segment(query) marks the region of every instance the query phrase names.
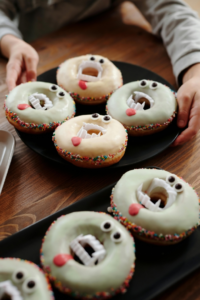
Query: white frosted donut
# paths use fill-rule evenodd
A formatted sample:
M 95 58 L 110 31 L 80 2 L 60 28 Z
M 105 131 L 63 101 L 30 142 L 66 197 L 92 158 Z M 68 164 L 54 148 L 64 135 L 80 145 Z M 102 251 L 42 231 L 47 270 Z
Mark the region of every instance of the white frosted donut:
M 81 167 L 92 168 L 108 166 L 119 161 L 122 157 L 124 155 L 127 143 L 127 133 L 123 126 L 117 121 L 108 116 L 102 116 L 96 113 L 92 115 L 85 115 L 76 117 L 64 123 L 56 129 L 53 135 L 53 139 L 56 149 L 61 157 L 74 164 Z
M 133 274 L 135 257 L 134 250 L 134 242 L 129 232 L 120 224 L 109 215 L 102 213 L 83 211 L 85 212 L 75 212 L 61 217 L 51 225 L 45 236 L 41 251 L 41 261 L 44 270 L 57 288 L 61 291 L 77 298 L 90 299 L 106 299 L 120 292 L 124 293 Z
M 51 83 L 39 82 L 28 82 L 20 85 L 16 87 L 10 92 L 5 101 L 5 106 L 6 116 L 9 122 L 19 130 L 29 133 L 41 133 L 53 130 L 64 121 L 69 119 L 73 117 L 75 113 L 75 104 L 73 100 L 69 94 L 57 85 Z
M 111 61 L 104 57 L 97 55 L 88 55 L 90 54 L 81 56 L 69 59 L 62 63 L 57 73 L 57 81 L 60 86 L 70 93 L 74 100 L 83 104 L 97 104 L 105 102 L 113 92 L 123 84 L 122 75 L 120 71 Z
M 31 262 L 15 258 L 0 258 L 0 299 L 25 300 L 37 300 L 41 299 L 44 300 L 55 300 L 49 283 L 45 277 L 43 272 L 38 266 Z
M 158 82 L 153 81 L 149 80 L 143 80 L 139 81 L 133 82 L 124 85 L 113 93 L 109 99 L 107 103 L 107 113 L 120 122 L 124 125 L 130 135 L 144 135 L 151 134 L 164 129 L 170 124 L 175 116 L 175 113 L 177 109 L 177 103 L 176 99 L 175 94 L 170 88 Z
M 147 169 L 135 169 L 124 174 L 115 187 L 111 199 L 111 204 L 115 217 L 123 224 L 134 233 L 133 234 L 139 238 L 152 243 L 161 244 L 172 244 L 180 241 L 192 233 L 196 229 L 199 224 L 199 200 L 197 195 L 191 186 L 182 179 L 175 175 L 163 170 Z

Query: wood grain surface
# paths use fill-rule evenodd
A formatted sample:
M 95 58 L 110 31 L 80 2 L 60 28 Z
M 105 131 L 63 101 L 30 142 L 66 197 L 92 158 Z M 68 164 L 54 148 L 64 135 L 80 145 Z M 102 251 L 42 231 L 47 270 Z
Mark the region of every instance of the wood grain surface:
M 93 173 L 89 171 L 77 169 L 70 171 L 53 164 L 32 151 L 20 140 L 12 126 L 7 122 L 3 108 L 0 111 L 0 129 L 7 130 L 14 135 L 16 142 L 16 148 L 0 199 L 0 240 L 1 240 L 45 217 L 98 190 L 118 180 L 124 172 L 133 168 L 131 167 L 117 170 Z M 142 66 L 157 73 L 168 81 L 176 88 L 175 79 L 173 75 L 170 60 L 160 39 L 143 30 L 133 26 L 129 26 L 122 23 L 117 9 L 76 24 L 72 24 L 52 34 L 35 41 L 31 44 L 39 53 L 40 60 L 38 68 L 38 74 L 55 67 L 68 58 L 89 53 L 97 54 L 105 56 L 112 60 L 122 61 Z M 181 176 L 194 187 L 200 195 L 200 171 L 199 167 L 200 155 L 200 133 L 195 138 L 186 144 L 175 148 L 171 147 L 159 155 L 140 164 L 135 167 L 157 166 Z M 200 269 L 187 278 L 158 297 L 157 300 L 194 299 L 200 299 Z M 2 108 L 7 90 L 5 82 L 6 62 L 5 58 L 0 58 L 0 98 Z

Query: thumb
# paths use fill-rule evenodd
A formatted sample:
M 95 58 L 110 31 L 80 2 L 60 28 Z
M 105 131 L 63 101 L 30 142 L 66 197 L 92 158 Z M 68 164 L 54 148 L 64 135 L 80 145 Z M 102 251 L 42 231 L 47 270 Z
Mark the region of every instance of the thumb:
M 188 124 L 189 114 L 190 114 L 190 110 L 192 103 L 194 95 L 193 95 L 194 93 L 192 89 L 189 89 L 189 86 L 188 88 L 186 83 L 182 85 L 178 92 L 177 96 L 178 106 L 179 106 L 177 123 L 178 127 L 183 128 Z

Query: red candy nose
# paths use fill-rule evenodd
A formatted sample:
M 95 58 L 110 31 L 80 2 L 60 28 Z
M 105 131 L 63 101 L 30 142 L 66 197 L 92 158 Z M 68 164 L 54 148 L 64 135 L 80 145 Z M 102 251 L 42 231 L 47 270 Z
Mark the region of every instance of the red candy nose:
M 71 140 L 74 146 L 78 146 L 81 142 L 82 138 L 78 137 L 72 137 L 72 139 Z
M 85 81 L 80 80 L 79 83 L 79 87 L 84 90 L 87 89 L 87 86 Z
M 127 116 L 131 116 L 136 114 L 136 110 L 131 108 L 127 109 L 126 112 Z
M 26 104 L 20 104 L 16 107 L 20 110 L 23 110 L 29 108 L 27 107 L 32 107 L 30 105 Z
M 73 257 L 71 255 L 67 254 L 59 254 L 55 256 L 53 260 L 53 262 L 56 266 L 60 267 L 66 264 L 69 260 L 73 259 Z
M 138 203 L 134 203 L 130 205 L 129 208 L 129 214 L 132 216 L 134 216 L 138 214 L 141 208 L 142 208 L 144 207 L 140 204 Z

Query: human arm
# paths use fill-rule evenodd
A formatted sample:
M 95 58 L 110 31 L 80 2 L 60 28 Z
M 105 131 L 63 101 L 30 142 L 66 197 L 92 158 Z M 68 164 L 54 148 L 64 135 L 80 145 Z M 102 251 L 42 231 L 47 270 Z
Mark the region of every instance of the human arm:
M 199 65 L 200 61 L 200 21 L 197 14 L 186 5 L 183 1 L 177 0 L 172 1 L 166 0 L 151 0 L 141 1 L 135 0 L 134 3 L 140 10 L 146 18 L 151 24 L 153 33 L 163 38 L 163 41 L 172 63 L 175 76 L 179 85 L 182 85 L 179 90 L 177 96 L 179 107 L 177 123 L 180 128 L 185 128 L 188 122 L 188 128 L 184 130 L 174 143 L 176 145 L 186 142 L 192 138 L 198 131 L 200 127 L 200 122 L 197 120 L 200 119 L 199 98 L 200 88 L 197 82 L 200 77 L 200 69 Z
M 35 50 L 28 44 L 21 40 L 22 36 L 17 27 L 15 19 L 15 15 L 17 14 L 16 8 L 12 2 L 13 1 L 0 1 L 0 46 L 1 54 L 8 59 L 6 81 L 9 91 L 15 87 L 18 83 L 34 80 L 36 79 L 36 71 L 38 60 L 38 56 Z

